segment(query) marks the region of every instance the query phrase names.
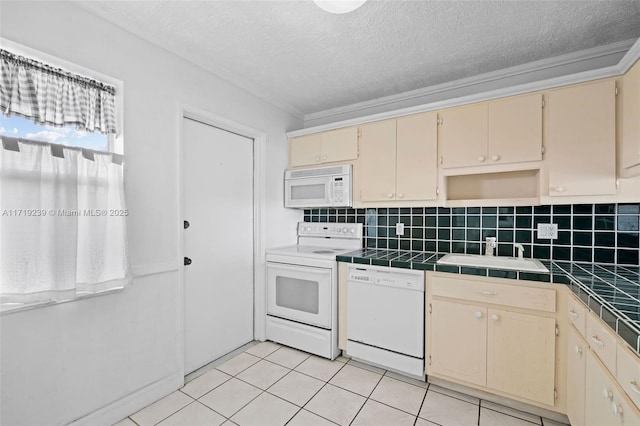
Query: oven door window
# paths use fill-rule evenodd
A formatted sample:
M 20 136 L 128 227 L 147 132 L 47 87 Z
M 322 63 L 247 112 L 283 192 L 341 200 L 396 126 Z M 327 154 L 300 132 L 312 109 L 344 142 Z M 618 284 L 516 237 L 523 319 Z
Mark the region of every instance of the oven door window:
M 318 281 L 313 281 L 283 276 L 276 276 L 276 305 L 285 308 L 309 313 L 317 315 L 319 312 L 319 285 Z
M 331 269 L 274 263 L 267 263 L 267 292 L 268 314 L 306 324 L 327 328 L 331 328 L 331 315 L 332 273 Z

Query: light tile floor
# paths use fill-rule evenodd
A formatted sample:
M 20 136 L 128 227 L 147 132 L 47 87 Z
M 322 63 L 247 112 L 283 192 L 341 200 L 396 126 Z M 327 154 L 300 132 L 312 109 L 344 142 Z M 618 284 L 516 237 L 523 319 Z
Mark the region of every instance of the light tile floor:
M 431 426 L 435 425 L 516 426 L 558 426 L 562 424 L 538 416 L 412 379 L 342 357 L 332 361 L 270 342 L 264 342 L 253 346 L 186 383 L 184 387 L 121 421 L 116 426 L 174 425 L 178 426 L 217 425 L 293 426 L 336 425 Z

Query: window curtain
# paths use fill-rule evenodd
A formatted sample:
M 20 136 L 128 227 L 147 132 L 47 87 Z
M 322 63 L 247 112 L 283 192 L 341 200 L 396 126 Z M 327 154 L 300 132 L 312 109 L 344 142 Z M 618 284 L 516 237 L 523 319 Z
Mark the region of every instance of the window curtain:
M 2 310 L 11 310 L 17 306 L 62 301 L 121 288 L 131 282 L 128 262 L 126 220 L 128 213 L 125 203 L 123 176 L 123 159 L 122 155 L 41 142 L 3 137 L 0 152 L 0 302 Z M 41 124 L 59 126 L 74 125 L 78 128 L 107 134 L 116 132 L 114 89 L 99 82 L 70 74 L 62 70 L 1 50 L 0 105 L 5 115 L 19 115 Z
M 72 299 L 79 296 L 98 293 L 124 287 L 130 280 L 127 256 L 126 211 L 123 189 L 123 170 L 114 154 L 74 149 L 57 145 L 18 141 L 3 137 L 3 147 L 0 154 L 0 297 L 3 307 L 10 307 L 15 304 L 29 304 Z
M 38 124 L 56 126 L 74 125 L 88 131 L 99 131 L 106 134 L 117 133 L 115 109 L 115 88 L 94 80 L 79 76 L 34 60 L 19 56 L 0 48 L 1 71 L 0 80 L 0 106 L 5 116 L 16 115 L 31 119 Z

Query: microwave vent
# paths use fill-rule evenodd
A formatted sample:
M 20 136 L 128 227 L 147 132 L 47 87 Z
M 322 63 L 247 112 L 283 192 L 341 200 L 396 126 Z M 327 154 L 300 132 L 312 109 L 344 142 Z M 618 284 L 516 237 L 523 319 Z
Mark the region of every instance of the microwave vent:
M 326 176 L 343 174 L 344 170 L 342 166 L 335 166 L 337 167 L 332 167 L 318 168 L 308 169 L 294 170 L 289 172 L 289 178 L 302 178 L 309 177 Z

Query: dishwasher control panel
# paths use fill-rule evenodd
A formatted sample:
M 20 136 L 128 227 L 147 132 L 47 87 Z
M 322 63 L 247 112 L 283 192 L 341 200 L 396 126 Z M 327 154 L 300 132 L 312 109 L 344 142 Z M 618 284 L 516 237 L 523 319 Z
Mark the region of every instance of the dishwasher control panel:
M 424 291 L 424 271 L 405 270 L 398 268 L 367 266 L 354 266 L 349 266 L 348 273 L 348 282 L 376 285 L 419 291 Z

